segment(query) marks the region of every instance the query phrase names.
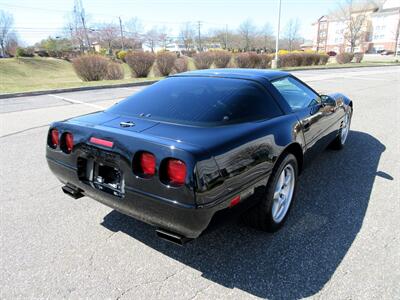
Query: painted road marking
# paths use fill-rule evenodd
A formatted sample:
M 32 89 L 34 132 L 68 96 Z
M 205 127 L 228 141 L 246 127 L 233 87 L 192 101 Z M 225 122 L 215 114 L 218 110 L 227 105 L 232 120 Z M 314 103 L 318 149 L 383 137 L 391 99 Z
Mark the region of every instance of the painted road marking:
M 52 94 L 48 94 L 48 96 L 49 96 L 60 99 L 73 104 L 80 104 L 92 107 L 98 109 L 104 110 L 105 108 L 105 107 L 98 105 L 90 103 L 85 102 L 78 100 L 67 98 L 60 96 Z

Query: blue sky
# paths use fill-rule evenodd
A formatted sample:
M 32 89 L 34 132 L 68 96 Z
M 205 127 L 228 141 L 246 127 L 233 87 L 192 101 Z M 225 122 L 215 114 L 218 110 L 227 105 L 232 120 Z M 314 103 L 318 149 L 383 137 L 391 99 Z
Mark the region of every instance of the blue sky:
M 199 20 L 204 21 L 203 30 L 219 27 L 224 28 L 226 23 L 229 29 L 236 29 L 241 22 L 249 18 L 258 26 L 262 26 L 269 21 L 275 31 L 276 29 L 278 10 L 278 0 L 165 0 L 83 0 L 83 5 L 92 23 L 103 22 L 117 22 L 120 15 L 123 21 L 137 16 L 148 29 L 154 26 L 168 26 L 171 30 L 171 35 L 177 35 L 182 22 L 190 21 L 195 22 Z M 68 12 L 72 10 L 74 4 L 74 0 L 0 0 L 0 9 L 6 10 L 14 15 L 16 29 L 21 39 L 27 44 L 32 44 L 50 35 L 57 35 L 65 23 Z M 312 39 L 311 23 L 324 14 L 337 7 L 337 0 L 282 0 L 282 25 L 283 29 L 288 20 L 292 18 L 299 18 L 301 24 L 300 33 L 307 39 Z

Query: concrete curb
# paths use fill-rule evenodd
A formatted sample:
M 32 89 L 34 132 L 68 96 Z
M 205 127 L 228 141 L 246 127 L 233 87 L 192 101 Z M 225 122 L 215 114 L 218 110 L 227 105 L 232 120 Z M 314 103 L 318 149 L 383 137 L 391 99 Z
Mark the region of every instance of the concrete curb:
M 30 96 L 34 96 L 48 94 L 62 93 L 80 91 L 93 90 L 102 89 L 115 88 L 126 87 L 143 86 L 150 85 L 158 81 L 159 80 L 151 80 L 147 81 L 137 82 L 110 85 L 91 86 L 83 87 L 69 88 L 59 89 L 47 90 L 27 92 L 16 93 L 0 94 L 0 99 L 19 97 Z
M 159 80 L 150 80 L 148 81 L 138 82 L 109 85 L 93 86 L 70 88 L 58 89 L 27 92 L 16 93 L 0 94 L 0 99 L 19 97 L 30 96 L 35 96 L 39 95 L 60 93 L 80 91 L 92 90 L 113 88 L 126 87 L 142 86 L 151 85 Z M 390 64 L 372 65 L 364 65 L 352 67 L 353 66 L 339 67 L 328 67 L 306 68 L 290 68 L 280 69 L 283 71 L 303 71 L 324 70 L 347 69 L 353 69 L 371 67 L 385 67 L 400 66 L 400 63 L 388 63 Z

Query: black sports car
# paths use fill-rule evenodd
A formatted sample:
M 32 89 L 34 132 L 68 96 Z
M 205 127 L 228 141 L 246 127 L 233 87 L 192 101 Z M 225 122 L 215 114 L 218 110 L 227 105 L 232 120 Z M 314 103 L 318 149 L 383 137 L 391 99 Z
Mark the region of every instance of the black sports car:
M 338 149 L 343 147 L 348 135 L 353 108 L 353 102 L 342 94 L 320 95 L 303 82 L 287 72 L 243 69 L 213 69 L 188 72 L 171 76 L 154 84 L 118 103 L 106 110 L 51 124 L 47 139 L 47 159 L 50 169 L 64 185 L 63 191 L 76 199 L 86 195 L 123 213 L 155 226 L 160 237 L 181 244 L 190 239 L 198 237 L 206 228 L 215 213 L 222 210 L 229 211 L 233 207 L 247 209 L 243 217 L 249 224 L 266 231 L 275 231 L 280 228 L 286 219 L 295 195 L 297 178 L 309 160 L 328 145 Z

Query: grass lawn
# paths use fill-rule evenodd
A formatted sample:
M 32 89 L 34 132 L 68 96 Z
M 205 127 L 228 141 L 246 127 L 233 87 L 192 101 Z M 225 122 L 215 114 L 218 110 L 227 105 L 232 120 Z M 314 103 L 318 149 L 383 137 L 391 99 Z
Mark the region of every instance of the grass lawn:
M 52 89 L 86 86 L 93 86 L 126 83 L 157 79 L 159 78 L 131 78 L 129 68 L 126 64 L 123 65 L 125 72 L 125 78 L 122 80 L 110 80 L 87 82 L 83 82 L 75 73 L 70 62 L 63 60 L 51 58 L 46 58 L 35 57 L 31 58 L 12 58 L 0 59 L 0 94 L 43 90 Z

